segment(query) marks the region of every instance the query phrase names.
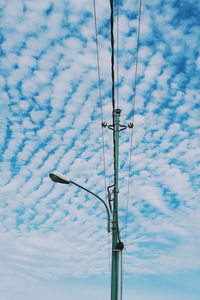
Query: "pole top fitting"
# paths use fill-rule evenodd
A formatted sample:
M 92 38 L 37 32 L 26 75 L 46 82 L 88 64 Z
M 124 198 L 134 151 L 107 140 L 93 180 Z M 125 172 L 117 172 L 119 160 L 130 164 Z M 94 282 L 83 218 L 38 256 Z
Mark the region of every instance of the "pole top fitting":
M 121 109 L 117 109 L 116 108 L 115 113 L 120 114 L 121 113 Z

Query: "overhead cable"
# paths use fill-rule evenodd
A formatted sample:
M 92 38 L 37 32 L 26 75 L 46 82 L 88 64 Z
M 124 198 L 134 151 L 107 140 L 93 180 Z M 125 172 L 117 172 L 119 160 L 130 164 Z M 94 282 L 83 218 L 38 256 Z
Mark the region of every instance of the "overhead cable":
M 115 112 L 116 108 L 115 101 L 115 78 L 114 73 L 115 75 L 114 69 L 115 65 L 114 56 L 115 55 L 114 50 L 115 50 L 114 46 L 114 11 L 113 0 L 110 0 L 110 7 L 111 11 L 110 16 L 110 28 L 111 46 L 111 70 L 112 88 L 112 108 L 113 126 L 113 148 L 114 158 L 114 162 L 116 161 L 115 152 L 116 154 L 115 143 Z M 116 227 L 117 225 L 117 230 L 118 238 L 119 242 L 121 242 L 120 235 L 120 233 L 118 221 L 118 215 L 117 217 L 117 222 Z M 114 188 L 115 188 L 117 180 L 116 179 L 116 173 L 115 162 L 114 165 Z
M 99 55 L 99 49 L 98 36 L 97 23 L 96 4 L 95 0 L 93 0 L 94 17 L 95 29 L 95 34 L 96 48 L 97 64 L 97 68 L 98 82 L 99 96 L 101 112 L 101 123 L 103 123 L 103 114 L 102 101 L 101 82 L 100 62 Z M 102 151 L 103 159 L 104 177 L 105 195 L 105 200 L 107 197 L 107 189 L 106 176 L 106 172 L 105 153 L 105 144 L 104 135 L 104 131 L 103 127 L 101 127 L 102 133 Z M 108 251 L 109 267 L 110 271 L 111 269 L 111 262 L 109 246 L 110 244 L 110 238 L 108 233 Z
M 140 36 L 141 18 L 142 4 L 142 0 L 139 0 L 138 21 L 137 39 L 136 52 L 135 67 L 134 78 L 133 97 L 133 111 L 132 122 L 134 125 L 135 108 L 135 104 L 137 83 L 138 63 L 139 54 Z M 132 127 L 131 132 L 130 146 L 129 153 L 129 159 L 128 178 L 127 193 L 126 208 L 125 227 L 125 232 L 124 243 L 125 247 L 124 256 L 124 260 L 123 266 L 125 263 L 126 246 L 127 234 L 128 216 L 129 202 L 130 192 L 131 170 L 132 160 L 133 140 L 133 129 Z
M 117 44 L 116 42 L 117 46 L 116 44 L 117 49 L 116 53 L 117 61 L 117 74 L 116 78 L 117 82 L 116 88 L 117 86 L 116 100 L 117 98 L 117 108 L 119 108 L 119 0 L 116 1 L 117 9 Z
M 115 103 L 115 84 L 114 67 L 114 13 L 113 4 L 113 0 L 110 0 L 110 6 L 111 10 L 110 19 L 111 39 L 111 69 L 112 87 L 112 99 L 113 117 L 113 123 L 114 125 L 114 121 Z
M 142 4 L 142 0 L 139 0 L 139 10 L 138 15 L 139 13 L 138 22 L 137 39 L 136 53 L 135 66 L 134 82 L 133 93 L 133 114 L 132 121 L 134 125 L 135 106 L 136 90 L 137 86 L 137 82 L 138 66 L 139 51 L 140 39 L 140 35 L 141 19 L 141 12 Z

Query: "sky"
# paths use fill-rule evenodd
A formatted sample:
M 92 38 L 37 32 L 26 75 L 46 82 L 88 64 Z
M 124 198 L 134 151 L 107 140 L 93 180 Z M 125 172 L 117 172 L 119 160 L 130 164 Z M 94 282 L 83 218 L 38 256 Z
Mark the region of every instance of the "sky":
M 99 93 L 93 0 L 1 0 L 0 63 L 0 145 L 0 241 L 0 300 L 46 300 L 110 299 L 110 257 L 111 235 L 106 232 L 106 213 L 102 203 L 76 186 L 56 184 L 49 179 L 48 174 L 56 170 L 92 191 L 107 201 L 104 187 L 113 184 L 113 158 L 112 131 L 101 127 L 102 120 L 112 125 L 110 46 L 110 29 L 109 25 L 110 9 L 108 0 L 95 0 L 99 53 L 101 98 Z M 141 21 L 136 87 L 134 83 L 139 12 L 139 0 L 120 0 L 118 9 L 115 6 L 115 42 L 117 34 L 116 14 L 118 10 L 118 51 L 118 76 L 116 84 L 118 106 L 121 110 L 121 124 L 125 125 L 134 120 L 134 128 L 120 132 L 119 208 L 121 237 L 125 244 L 123 267 L 124 300 L 199 300 L 200 260 L 199 143 L 199 89 L 200 83 L 199 24 L 200 2 L 193 0 L 142 0 Z

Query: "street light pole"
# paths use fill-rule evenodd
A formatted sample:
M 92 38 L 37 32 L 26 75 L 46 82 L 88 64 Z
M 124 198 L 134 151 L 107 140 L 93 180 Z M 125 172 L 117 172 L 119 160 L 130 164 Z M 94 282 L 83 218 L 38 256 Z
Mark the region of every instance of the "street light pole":
M 82 189 L 91 194 L 97 198 L 102 202 L 106 209 L 108 218 L 106 219 L 108 220 L 107 223 L 107 229 L 109 233 L 110 231 L 110 213 L 107 205 L 103 199 L 101 198 L 96 194 L 84 187 L 72 181 L 69 182 L 71 183 Z
M 110 213 L 108 207 L 104 200 L 96 194 L 86 188 L 75 182 L 65 176 L 61 174 L 57 171 L 55 171 L 51 173 L 50 172 L 49 176 L 52 181 L 55 182 L 63 184 L 73 184 L 82 189 L 91 194 L 97 198 L 102 202 L 106 209 L 107 213 L 107 229 L 109 233 L 110 231 L 110 222 L 111 224 Z
M 93 195 L 101 201 L 104 205 L 106 209 L 108 217 L 108 232 L 110 232 L 110 223 L 112 223 L 112 256 L 111 279 L 111 300 L 122 300 L 122 254 L 124 245 L 120 238 L 120 233 L 118 221 L 118 199 L 119 189 L 118 182 L 119 160 L 119 132 L 127 128 L 132 128 L 134 124 L 130 123 L 126 126 L 120 124 L 120 119 L 121 109 L 115 109 L 113 115 L 113 125 L 107 125 L 107 123 L 102 123 L 102 127 L 107 127 L 113 131 L 114 155 L 114 184 L 108 188 L 108 196 L 109 200 L 110 210 L 104 200 L 97 195 L 86 188 L 67 178 L 61 174 L 56 171 L 49 174 L 50 178 L 55 182 L 66 184 L 70 184 L 71 183 Z M 110 218 L 110 211 L 112 214 L 112 221 Z M 111 200 L 111 192 L 114 196 Z M 111 206 L 111 201 L 114 203 Z M 110 190 L 112 187 L 112 192 Z

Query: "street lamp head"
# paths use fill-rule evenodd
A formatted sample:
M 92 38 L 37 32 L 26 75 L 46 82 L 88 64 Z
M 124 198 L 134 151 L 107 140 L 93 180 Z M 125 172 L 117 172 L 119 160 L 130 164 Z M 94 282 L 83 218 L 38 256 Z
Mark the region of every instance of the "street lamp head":
M 53 171 L 55 172 L 51 172 L 49 175 L 50 179 L 54 182 L 56 182 L 64 184 L 69 184 L 71 183 L 70 179 L 66 178 L 65 176 L 61 174 L 57 171 Z

